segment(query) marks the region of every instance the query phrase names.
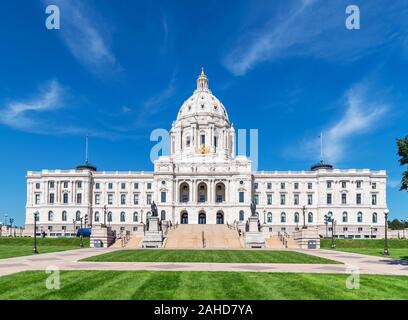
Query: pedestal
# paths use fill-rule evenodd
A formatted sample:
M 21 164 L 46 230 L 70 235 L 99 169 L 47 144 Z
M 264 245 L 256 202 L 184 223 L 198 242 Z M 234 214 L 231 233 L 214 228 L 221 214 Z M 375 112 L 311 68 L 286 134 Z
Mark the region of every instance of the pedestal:
M 162 247 L 163 241 L 163 233 L 160 227 L 160 221 L 158 217 L 150 217 L 148 220 L 148 228 L 146 232 L 145 230 L 144 238 L 142 243 L 142 247 L 145 248 L 158 248 Z
M 309 227 L 305 229 L 301 229 L 298 231 L 293 233 L 293 239 L 297 242 L 301 249 L 320 249 L 320 239 L 318 229 L 319 228 Z
M 92 232 L 90 238 L 90 247 L 97 247 L 106 248 L 113 244 L 115 240 L 115 232 L 109 227 L 105 225 L 101 224 L 97 225 L 93 225 L 92 230 Z
M 265 246 L 265 236 L 262 231 L 259 230 L 259 221 L 258 217 L 250 217 L 248 220 L 248 231 L 246 231 L 245 236 L 245 244 L 247 248 L 264 248 Z

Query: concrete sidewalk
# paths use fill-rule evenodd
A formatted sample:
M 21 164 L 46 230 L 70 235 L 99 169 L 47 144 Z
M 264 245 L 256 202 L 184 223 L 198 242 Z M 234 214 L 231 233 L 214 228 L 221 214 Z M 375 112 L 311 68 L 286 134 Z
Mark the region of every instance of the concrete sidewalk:
M 79 260 L 96 255 L 114 251 L 120 249 L 110 249 L 88 248 L 75 250 L 12 258 L 0 260 L 0 276 L 14 273 L 22 271 L 37 270 L 45 270 L 48 266 L 53 266 L 57 267 L 61 270 L 119 270 L 123 271 L 140 270 L 167 271 L 203 271 L 276 272 L 329 273 L 342 273 L 349 274 L 353 272 L 358 272 L 362 274 L 401 275 L 408 276 L 408 261 L 400 261 L 392 259 L 358 254 L 327 250 L 292 250 L 299 252 L 334 260 L 344 263 L 343 265 L 339 264 L 293 264 L 271 263 L 189 263 L 157 262 L 79 262 Z

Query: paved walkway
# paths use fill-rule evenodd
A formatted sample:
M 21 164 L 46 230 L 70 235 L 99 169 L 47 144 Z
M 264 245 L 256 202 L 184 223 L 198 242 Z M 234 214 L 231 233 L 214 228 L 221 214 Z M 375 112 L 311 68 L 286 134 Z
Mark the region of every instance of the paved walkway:
M 307 251 L 303 250 L 292 250 L 296 251 L 338 261 L 344 263 L 343 265 L 337 264 L 292 264 L 270 263 L 174 263 L 170 262 L 166 263 L 162 262 L 79 262 L 79 260 L 96 255 L 114 251 L 119 249 L 102 249 L 89 248 L 82 249 L 20 257 L 5 259 L 0 259 L 0 276 L 28 270 L 44 270 L 50 266 L 55 266 L 62 270 L 120 270 L 124 271 L 135 270 L 176 271 L 224 271 L 257 272 L 293 272 L 316 273 L 345 273 L 358 272 L 362 274 L 403 275 L 408 276 L 408 261 L 405 262 L 392 259 L 358 254 L 326 250 Z

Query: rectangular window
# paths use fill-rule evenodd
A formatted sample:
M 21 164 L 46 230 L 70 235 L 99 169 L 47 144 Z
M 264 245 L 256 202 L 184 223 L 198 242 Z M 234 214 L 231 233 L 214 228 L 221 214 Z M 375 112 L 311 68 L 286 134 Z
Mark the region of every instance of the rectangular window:
M 280 203 L 281 205 L 285 205 L 286 203 L 286 198 L 285 194 L 281 194 L 280 197 Z
M 299 189 L 299 183 L 295 183 L 294 185 L 294 189 L 297 190 Z M 284 188 L 283 187 L 283 189 L 284 189 Z
M 113 184 L 112 183 L 108 183 L 108 189 L 111 189 L 109 190 L 113 189 Z
M 312 194 L 308 194 L 308 205 L 312 205 L 313 203 L 313 195 Z
M 377 195 L 373 194 L 372 197 L 372 205 L 377 205 Z
M 35 203 L 36 205 L 40 204 L 40 194 L 36 193 L 38 194 L 35 194 Z
M 299 205 L 299 194 L 294 194 L 294 205 Z
M 126 195 L 125 194 L 121 194 L 121 205 L 126 205 Z
M 374 181 L 372 184 L 372 189 L 376 189 L 376 184 Z
M 200 138 L 200 143 L 201 145 L 205 145 L 205 135 L 201 135 Z
M 165 192 L 161 192 L 161 201 L 162 203 L 166 203 L 166 197 L 167 193 Z
M 64 193 L 63 196 L 63 204 L 68 204 L 68 193 Z
M 139 195 L 138 194 L 134 194 L 134 202 L 133 200 L 134 205 L 138 205 L 139 203 Z
M 361 188 L 361 181 L 357 181 L 356 184 L 356 186 L 357 188 Z
M 152 184 L 150 183 L 151 182 L 147 183 L 147 188 L 149 191 L 152 187 Z
M 55 197 L 54 193 L 50 193 L 49 196 L 49 202 L 50 204 L 54 204 L 54 201 Z
M 239 192 L 239 201 L 240 203 L 244 203 L 244 192 Z
M 269 194 L 267 196 L 267 203 L 268 205 L 272 205 L 272 196 L 273 195 Z
M 96 183 L 95 185 L 95 189 L 100 189 L 100 183 Z
M 111 205 L 113 204 L 113 194 L 108 194 L 108 204 Z
M 331 181 L 327 181 L 327 188 L 330 189 L 332 188 L 332 182 Z
M 258 188 L 258 183 L 254 183 L 254 189 L 257 190 Z
M 151 204 L 152 202 L 152 195 L 150 194 L 148 194 L 146 198 L 146 202 L 147 204 Z
M 312 188 L 312 183 L 308 183 L 308 189 L 311 190 Z
M 50 189 L 54 189 L 55 185 L 55 182 L 53 181 L 49 181 L 49 187 Z
M 260 204 L 259 203 L 259 196 L 258 195 L 254 195 L 253 200 L 256 205 Z
M 95 203 L 96 205 L 100 204 L 100 194 L 95 194 Z
M 139 187 L 139 183 L 134 183 L 134 189 L 137 190 L 138 190 Z
M 40 189 L 40 183 L 36 183 L 36 185 L 35 183 L 36 189 Z
M 80 193 L 78 193 L 76 198 L 76 202 L 77 204 L 81 204 L 82 202 L 82 194 Z
M 346 184 L 347 186 L 346 181 L 342 181 L 341 184 L 341 186 L 343 189 L 346 188 Z
M 77 181 L 77 188 L 81 189 L 82 187 L 82 181 Z
M 280 185 L 281 189 L 285 189 L 285 183 L 281 183 Z M 296 185 L 296 184 L 295 183 L 295 185 Z
M 68 188 L 68 181 L 64 181 L 63 184 L 63 188 L 66 188 L 64 189 Z
M 343 193 L 341 196 L 342 202 L 342 204 L 347 204 L 347 194 Z
M 357 193 L 356 196 L 356 204 L 361 204 L 361 193 Z
M 333 194 L 329 193 L 327 195 L 327 204 L 330 204 L 328 205 L 332 204 L 332 195 Z
M 272 183 L 267 183 L 267 189 L 270 190 L 272 189 Z
M 122 190 L 126 189 L 126 183 L 121 183 L 121 188 Z

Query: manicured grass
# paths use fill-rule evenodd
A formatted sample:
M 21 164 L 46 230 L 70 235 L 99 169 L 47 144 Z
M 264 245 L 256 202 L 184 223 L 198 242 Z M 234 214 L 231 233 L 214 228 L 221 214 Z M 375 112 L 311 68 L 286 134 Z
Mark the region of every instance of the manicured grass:
M 91 257 L 81 261 L 97 261 L 104 262 L 108 261 L 123 262 L 186 262 L 231 263 L 296 263 L 325 264 L 340 263 L 335 261 L 322 258 L 301 253 L 289 251 L 248 250 L 173 250 L 142 249 L 138 250 L 122 250 Z
M 384 239 L 336 239 L 336 250 L 378 256 L 383 256 L 384 243 Z M 408 240 L 404 239 L 389 239 L 388 243 L 390 255 L 389 257 L 391 258 L 403 260 L 408 260 Z M 331 239 L 321 239 L 321 248 L 327 249 L 331 249 Z
M 33 238 L 0 238 L 0 259 L 22 256 L 31 255 L 33 251 L 33 245 L 34 241 Z M 80 248 L 80 238 L 37 238 L 37 247 L 40 254 L 45 253 L 68 250 Z M 89 247 L 89 238 L 84 238 L 84 247 Z
M 204 300 L 214 299 L 225 300 L 229 299 L 246 300 L 254 299 L 259 300 L 302 300 L 371 299 L 408 299 L 408 276 L 394 276 L 360 275 L 360 289 L 347 289 L 346 284 L 347 278 L 351 275 L 343 274 L 306 274 L 282 273 L 228 272 L 190 272 L 160 271 L 62 271 L 60 275 L 60 290 L 50 290 L 46 288 L 46 278 L 50 275 L 40 271 L 31 271 L 0 277 L 0 299 L 32 299 L 51 300 L 62 299 L 66 300 L 119 299 L 123 300 L 164 299 L 169 300 L 173 299 Z

